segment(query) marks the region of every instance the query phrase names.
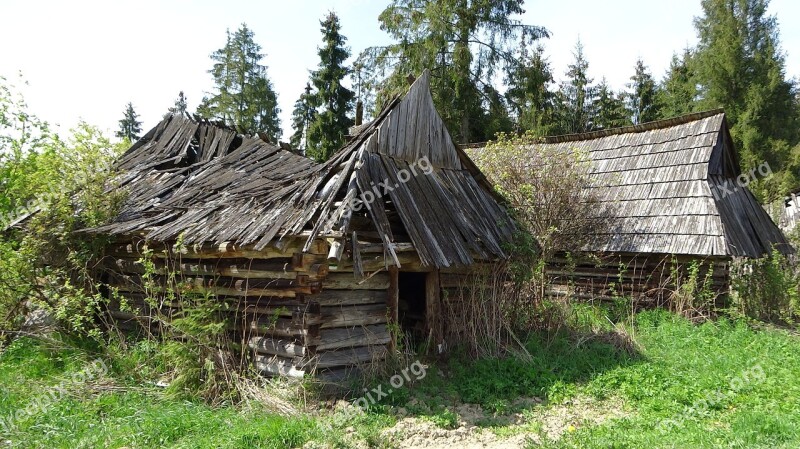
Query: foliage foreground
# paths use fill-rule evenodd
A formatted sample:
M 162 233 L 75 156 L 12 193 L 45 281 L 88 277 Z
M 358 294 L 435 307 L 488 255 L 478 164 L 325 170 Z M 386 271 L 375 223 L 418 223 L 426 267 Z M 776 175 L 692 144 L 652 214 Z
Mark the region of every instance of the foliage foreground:
M 428 374 L 422 381 L 396 390 L 363 412 L 343 414 L 322 402 L 312 404 L 296 399 L 297 413 L 280 415 L 256 399 L 237 406 L 210 407 L 197 402 L 169 398 L 156 384 L 157 369 L 146 369 L 148 348 L 139 348 L 123 357 L 97 353 L 94 345 L 58 338 L 43 340 L 19 337 L 0 354 L 0 447 L 224 448 L 357 447 L 411 447 L 410 439 L 389 430 L 410 419 L 440 429 L 439 433 L 455 432 L 457 428 L 494 435 L 498 442 L 517 435 L 518 445 L 534 447 L 657 447 L 799 447 L 800 436 L 800 337 L 779 329 L 755 330 L 745 323 L 723 320 L 697 325 L 663 311 L 643 312 L 631 319 L 633 326 L 612 325 L 605 310 L 587 307 L 575 309 L 572 330 L 529 338 L 526 348 L 530 356 L 470 362 L 454 353 L 449 360 L 429 361 Z M 612 336 L 622 332 L 634 343 L 634 351 L 625 349 Z M 462 416 L 465 407 L 481 411 L 475 417 Z M 87 374 L 87 366 L 101 366 L 104 370 Z M 375 386 L 389 381 L 377 379 Z

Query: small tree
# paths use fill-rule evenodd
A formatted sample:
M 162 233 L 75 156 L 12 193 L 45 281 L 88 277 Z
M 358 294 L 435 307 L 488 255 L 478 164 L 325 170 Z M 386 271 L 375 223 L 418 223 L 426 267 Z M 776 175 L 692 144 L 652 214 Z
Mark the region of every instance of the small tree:
M 140 138 L 141 128 L 141 123 L 138 119 L 138 115 L 135 111 L 131 102 L 129 102 L 126 107 L 123 118 L 119 122 L 119 131 L 116 132 L 116 137 L 129 141 L 135 141 Z
M 485 148 L 474 152 L 473 159 L 498 190 L 507 200 L 517 220 L 537 241 L 545 260 L 557 252 L 581 250 L 592 238 L 595 231 L 605 225 L 599 217 L 605 216 L 601 202 L 587 187 L 592 186 L 591 165 L 588 155 L 576 149 L 564 151 L 549 145 L 540 145 L 533 134 L 520 136 L 500 135 L 497 141 L 488 144 Z
M 187 115 L 187 99 L 184 93 L 184 91 L 180 91 L 178 97 L 175 101 L 174 105 L 168 109 L 169 114 L 182 115 Z
M 304 153 L 307 146 L 307 135 L 310 124 L 316 119 L 317 113 L 314 104 L 315 99 L 312 93 L 311 83 L 307 83 L 303 93 L 295 103 L 292 118 L 292 127 L 294 131 L 290 139 L 291 146 L 295 149 L 300 150 Z
M 535 50 L 529 53 L 526 46 L 521 46 L 519 58 L 522 64 L 508 68 L 506 79 L 506 84 L 510 87 L 506 90 L 505 97 L 516 120 L 516 129 L 522 131 L 532 131 L 538 135 L 548 135 L 552 133 L 554 123 L 554 114 L 553 107 L 554 95 L 550 88 L 554 82 L 550 63 L 544 55 L 544 50 L 542 46 L 537 46 Z

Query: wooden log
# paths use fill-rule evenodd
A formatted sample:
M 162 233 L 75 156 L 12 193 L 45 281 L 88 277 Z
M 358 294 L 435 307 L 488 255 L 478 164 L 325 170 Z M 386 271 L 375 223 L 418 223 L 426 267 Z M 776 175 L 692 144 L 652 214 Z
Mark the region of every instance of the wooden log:
M 305 242 L 305 239 L 295 238 L 286 240 L 280 247 L 269 246 L 261 250 L 255 250 L 253 245 L 240 245 L 230 242 L 224 242 L 220 244 L 208 243 L 186 245 L 180 248 L 176 248 L 169 243 L 137 241 L 109 246 L 106 254 L 141 257 L 149 253 L 158 258 L 179 258 L 183 257 L 201 259 L 237 258 L 260 259 L 267 259 L 287 257 L 296 252 L 301 252 Z M 327 255 L 328 245 L 324 240 L 316 239 L 307 253 L 312 254 Z
M 343 254 L 345 246 L 343 239 L 336 239 L 331 241 L 330 245 L 330 249 L 327 258 L 327 263 L 335 263 L 340 260 Z
M 303 273 L 310 272 L 314 270 L 319 270 L 321 265 L 327 265 L 326 257 L 312 254 L 298 253 L 292 254 L 292 267 L 294 271 L 303 272 Z
M 229 278 L 219 278 L 189 277 L 172 280 L 164 276 L 155 276 L 150 279 L 146 279 L 138 275 L 118 275 L 112 274 L 108 285 L 121 291 L 128 292 L 153 292 L 157 293 L 171 290 L 181 294 L 209 294 L 219 296 L 266 296 L 295 298 L 298 294 L 311 294 L 315 287 L 297 285 L 296 280 L 269 280 L 265 279 L 253 280 L 245 280 Z M 171 284 L 169 288 L 165 286 Z
M 242 323 L 237 322 L 240 326 L 246 323 L 247 329 L 255 335 L 260 335 L 276 337 L 293 338 L 304 338 L 307 334 L 307 329 L 300 327 L 297 323 L 290 319 L 281 318 L 275 319 L 271 319 L 264 317 L 257 316 Z
M 263 279 L 294 279 L 297 274 L 293 269 L 290 258 L 268 260 L 238 259 L 224 259 L 213 261 L 206 259 L 199 259 L 195 261 L 184 259 L 179 262 L 173 262 L 167 259 L 157 259 L 153 261 L 154 267 L 154 274 L 163 275 L 185 275 L 222 276 L 240 278 Z M 131 274 L 145 274 L 145 268 L 140 260 L 130 259 L 114 259 L 108 266 L 111 270 Z
M 387 353 L 386 344 L 380 345 L 340 349 L 331 351 L 319 352 L 312 358 L 306 362 L 306 366 L 312 366 L 318 369 L 329 368 L 353 365 L 360 365 L 366 363 L 371 363 L 375 361 L 382 360 L 386 357 Z
M 254 358 L 254 365 L 258 371 L 267 376 L 280 376 L 294 378 L 304 378 L 306 371 L 296 368 L 294 359 L 284 358 L 278 356 L 256 355 Z
M 319 302 L 321 306 L 355 305 L 364 304 L 386 304 L 388 297 L 388 292 L 381 290 L 323 290 L 322 292 L 308 296 L 309 299 Z
M 396 266 L 389 267 L 389 275 L 390 281 L 388 289 L 387 307 L 389 312 L 389 323 L 393 326 L 399 326 L 399 272 Z M 389 345 L 389 350 L 393 353 L 397 346 L 396 336 L 395 333 L 392 333 Z
M 333 307 L 322 307 L 320 316 L 314 316 L 307 313 L 304 317 L 304 327 L 312 325 L 319 325 L 322 329 L 353 326 L 361 326 L 386 323 L 388 319 L 386 306 L 380 304 L 376 305 L 343 306 Z
M 302 357 L 306 356 L 306 350 L 303 345 L 293 340 L 286 340 L 254 336 L 249 339 L 248 345 L 251 349 L 260 354 L 272 355 L 276 355 L 289 358 Z
M 319 351 L 350 347 L 386 344 L 389 343 L 391 336 L 387 325 L 382 324 L 380 325 L 373 325 L 343 328 L 321 329 L 317 337 L 306 337 L 306 346 L 313 346 Z
M 426 331 L 432 336 L 434 345 L 438 347 L 437 352 L 441 352 L 441 347 L 437 346 L 443 343 L 443 333 L 440 309 L 440 275 L 437 269 L 426 276 L 426 291 L 425 295 L 426 309 Z
M 355 279 L 354 275 L 349 273 L 332 273 L 327 276 L 323 283 L 323 289 L 342 290 L 386 290 L 389 286 L 389 276 L 387 272 L 382 272 L 371 275 L 364 279 L 360 280 Z

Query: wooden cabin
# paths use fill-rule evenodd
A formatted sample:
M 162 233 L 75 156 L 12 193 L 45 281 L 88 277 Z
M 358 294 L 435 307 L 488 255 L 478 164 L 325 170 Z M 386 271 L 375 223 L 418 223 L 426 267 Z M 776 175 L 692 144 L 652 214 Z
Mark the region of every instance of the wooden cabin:
M 746 168 L 747 181 L 737 178 L 742 174 L 724 113 L 717 110 L 622 128 L 544 138 L 541 144 L 566 152 L 578 150 L 587 154 L 592 165 L 592 183 L 585 191 L 598 199 L 604 225 L 580 254 L 562 255 L 551 263 L 549 269 L 553 285 L 551 293 L 589 299 L 630 296 L 644 298 L 666 299 L 688 280 L 692 265 L 701 267 L 695 278 L 705 285 L 709 269 L 711 274 L 708 280 L 715 296 L 724 296 L 730 288 L 729 265 L 733 258 L 759 258 L 774 248 L 783 253 L 794 252 L 782 233 L 746 186 L 750 177 L 769 176 L 753 167 Z
M 167 117 L 127 151 L 116 164 L 121 172 L 115 188 L 128 191 L 127 201 L 114 222 L 90 231 L 116 239 L 106 252 L 108 287 L 134 306 L 131 312 L 112 307 L 110 313 L 122 327 L 127 324 L 151 326 L 156 310 L 144 297 L 155 295 L 169 299 L 177 295 L 206 295 L 225 305 L 231 333 L 252 349 L 256 366 L 265 374 L 299 376 L 309 373 L 340 378 L 352 367 L 382 359 L 395 342 L 397 326 L 436 348 L 443 343 L 442 296 L 476 270 L 507 258 L 502 246 L 511 239 L 515 227 L 487 181 L 468 157 L 455 146 L 434 106 L 429 89 L 429 73 L 422 74 L 404 97 L 393 100 L 372 122 L 364 126 L 329 160 L 322 165 L 253 137 L 239 135 L 221 126 L 177 116 Z M 180 307 L 179 301 L 164 300 L 161 308 Z

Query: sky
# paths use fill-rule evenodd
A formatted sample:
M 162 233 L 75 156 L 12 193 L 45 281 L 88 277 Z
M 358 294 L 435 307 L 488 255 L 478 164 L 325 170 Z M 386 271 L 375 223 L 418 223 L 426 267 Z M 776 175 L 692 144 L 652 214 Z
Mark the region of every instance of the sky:
M 366 47 L 389 43 L 389 37 L 380 29 L 377 17 L 390 1 L 345 0 L 229 1 L 148 0 L 122 1 L 4 0 L 1 8 L 3 19 L 0 29 L 0 73 L 20 88 L 31 112 L 65 130 L 83 120 L 113 134 L 127 102 L 132 102 L 146 130 L 155 126 L 183 89 L 192 112 L 206 92 L 212 89 L 210 53 L 224 45 L 226 29 L 235 30 L 243 21 L 252 29 L 265 54 L 264 63 L 278 93 L 284 140 L 289 140 L 292 108 L 318 61 L 316 51 L 321 42 L 320 21 L 330 9 L 337 13 L 354 56 Z M 658 80 L 665 74 L 672 54 L 697 43 L 692 19 L 701 13 L 700 0 L 674 0 L 670 2 L 635 0 L 578 1 L 574 0 L 547 1 L 527 0 L 522 22 L 547 27 L 552 36 L 542 41 L 557 79 L 562 78 L 579 38 L 589 62 L 589 74 L 598 82 L 604 75 L 613 88 L 622 90 L 632 74 L 635 61 L 641 56 Z M 772 0 L 768 11 L 778 18 L 788 77 L 800 77 L 800 2 L 793 0 Z M 19 72 L 27 85 L 20 83 Z

